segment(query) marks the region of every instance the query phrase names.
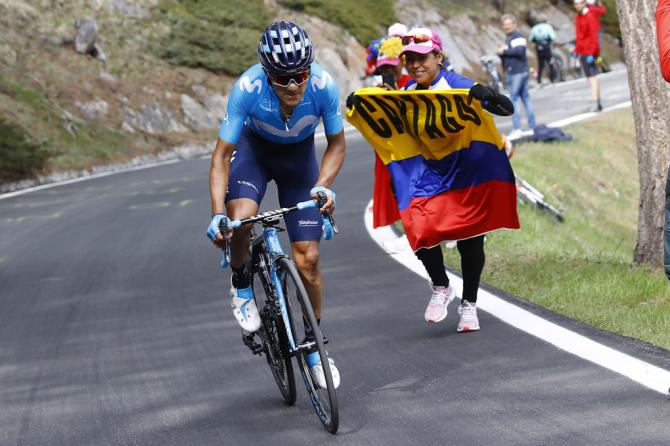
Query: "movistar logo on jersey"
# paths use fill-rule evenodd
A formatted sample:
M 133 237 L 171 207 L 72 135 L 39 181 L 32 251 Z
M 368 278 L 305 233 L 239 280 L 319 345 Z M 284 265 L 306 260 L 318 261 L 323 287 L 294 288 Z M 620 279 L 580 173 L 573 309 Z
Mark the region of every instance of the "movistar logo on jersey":
M 260 94 L 262 89 L 262 82 L 259 78 L 253 81 L 253 84 L 248 76 L 244 76 L 240 78 L 239 85 L 241 91 L 245 90 L 249 93 L 253 93 L 256 88 L 258 89 L 257 94 Z
M 322 71 L 322 76 L 321 78 L 314 76 L 312 78 L 312 88 L 315 92 L 317 88 L 320 89 L 325 89 L 329 82 L 332 82 L 332 78 L 328 72 L 324 71 Z

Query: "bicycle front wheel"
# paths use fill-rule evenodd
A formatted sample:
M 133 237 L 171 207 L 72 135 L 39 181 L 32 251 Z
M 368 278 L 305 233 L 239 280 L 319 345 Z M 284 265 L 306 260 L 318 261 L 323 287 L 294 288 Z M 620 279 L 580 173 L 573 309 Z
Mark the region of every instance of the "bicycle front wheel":
M 326 381 L 326 388 L 321 388 L 317 385 L 306 360 L 307 348 L 300 348 L 295 354 L 297 362 L 304 380 L 307 391 L 314 409 L 325 429 L 331 433 L 336 433 L 339 426 L 339 414 L 336 393 L 322 334 L 317 322 L 314 312 L 302 282 L 294 264 L 289 259 L 283 258 L 278 261 L 277 267 L 282 283 L 282 289 L 285 298 L 292 336 L 297 345 L 305 337 L 305 328 L 312 328 L 316 343 L 315 347 L 320 357 Z
M 262 322 L 262 326 L 265 336 L 261 336 L 264 347 L 266 359 L 271 370 L 276 383 L 285 401 L 289 405 L 293 405 L 296 400 L 296 386 L 286 331 L 281 315 L 276 312 L 274 305 L 265 305 L 261 311 Z M 258 271 L 254 273 L 253 287 L 255 296 L 259 296 L 267 293 L 266 285 L 262 282 L 270 281 L 269 271 L 264 271 Z M 261 276 L 263 272 L 267 272 L 264 279 Z M 265 302 L 274 302 L 272 297 Z

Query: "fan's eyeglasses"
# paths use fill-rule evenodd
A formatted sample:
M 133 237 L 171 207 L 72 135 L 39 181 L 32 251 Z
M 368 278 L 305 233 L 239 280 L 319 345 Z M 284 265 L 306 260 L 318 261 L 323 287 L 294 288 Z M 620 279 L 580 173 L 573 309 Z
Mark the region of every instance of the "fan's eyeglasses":
M 405 47 L 406 46 L 412 43 L 419 44 L 431 41 L 432 38 L 433 37 L 425 34 L 416 34 L 414 35 L 408 35 L 403 37 L 402 39 L 402 43 Z
M 293 82 L 296 86 L 300 86 L 309 80 L 310 74 L 310 70 L 302 72 L 288 75 L 270 75 L 270 79 L 272 83 L 280 87 L 286 88 Z

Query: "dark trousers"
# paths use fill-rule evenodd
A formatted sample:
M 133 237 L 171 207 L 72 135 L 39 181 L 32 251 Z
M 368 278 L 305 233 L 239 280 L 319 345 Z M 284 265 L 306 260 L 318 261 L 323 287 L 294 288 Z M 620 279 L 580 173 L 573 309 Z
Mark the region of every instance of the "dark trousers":
M 549 67 L 549 78 L 552 83 L 555 81 L 555 77 L 554 68 L 551 64 L 551 54 L 548 55 L 544 54 L 538 54 L 538 62 L 537 81 L 540 85 L 543 71 L 545 67 Z
M 463 292 L 462 299 L 467 300 L 471 303 L 475 303 L 477 299 L 477 292 L 479 287 L 481 274 L 483 270 L 485 262 L 484 241 L 484 235 L 456 242 L 461 258 L 461 268 L 463 279 Z M 448 286 L 449 282 L 444 265 L 441 244 L 434 247 L 420 249 L 415 253 L 426 269 L 434 286 Z

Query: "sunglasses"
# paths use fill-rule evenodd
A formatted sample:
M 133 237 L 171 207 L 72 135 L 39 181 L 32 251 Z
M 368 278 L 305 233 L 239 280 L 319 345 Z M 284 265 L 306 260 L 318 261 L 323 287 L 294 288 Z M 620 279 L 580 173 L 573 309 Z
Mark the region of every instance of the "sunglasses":
M 403 46 L 406 46 L 412 43 L 419 44 L 427 42 L 429 42 L 432 40 L 432 36 L 424 34 L 416 34 L 414 35 L 409 35 L 402 37 L 402 42 Z
M 272 83 L 280 87 L 286 88 L 293 82 L 296 86 L 300 86 L 309 80 L 311 69 L 303 72 L 287 75 L 270 75 L 270 79 Z

